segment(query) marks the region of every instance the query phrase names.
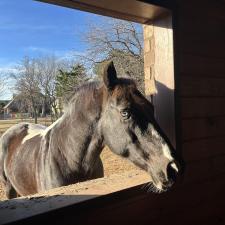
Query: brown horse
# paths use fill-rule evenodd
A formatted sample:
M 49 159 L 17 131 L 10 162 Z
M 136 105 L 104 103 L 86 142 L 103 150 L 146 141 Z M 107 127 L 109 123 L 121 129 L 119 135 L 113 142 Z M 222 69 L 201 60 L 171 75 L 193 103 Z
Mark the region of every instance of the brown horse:
M 99 155 L 106 144 L 114 153 L 127 158 L 135 164 L 149 173 L 152 179 L 153 188 L 158 192 L 165 191 L 171 187 L 174 182 L 178 172 L 178 163 L 174 155 L 174 151 L 166 136 L 165 136 L 154 118 L 153 107 L 151 103 L 138 91 L 134 82 L 130 79 L 118 78 L 113 63 L 111 62 L 106 65 L 103 74 L 103 82 L 91 82 L 78 88 L 74 93 L 63 116 L 49 127 L 27 123 L 23 123 L 13 126 L 4 133 L 0 140 L 0 178 L 4 185 L 7 197 L 12 198 L 18 195 L 27 195 L 57 187 L 103 176 L 103 166 Z

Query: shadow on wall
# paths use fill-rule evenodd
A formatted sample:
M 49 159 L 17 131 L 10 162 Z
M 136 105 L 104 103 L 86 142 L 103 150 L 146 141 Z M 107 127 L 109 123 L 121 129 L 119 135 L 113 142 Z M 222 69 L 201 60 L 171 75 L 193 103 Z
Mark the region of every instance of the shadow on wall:
M 156 93 L 153 97 L 153 103 L 155 111 L 155 117 L 161 127 L 170 140 L 173 146 L 176 147 L 175 125 L 175 113 L 174 94 L 174 90 L 169 88 L 162 83 L 158 81 L 156 81 L 157 95 Z

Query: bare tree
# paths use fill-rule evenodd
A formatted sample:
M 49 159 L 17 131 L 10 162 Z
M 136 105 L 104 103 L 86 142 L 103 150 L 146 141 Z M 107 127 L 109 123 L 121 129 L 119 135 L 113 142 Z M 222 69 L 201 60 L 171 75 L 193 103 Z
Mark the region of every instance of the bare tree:
M 90 23 L 88 28 L 83 35 L 83 40 L 88 46 L 87 54 L 80 56 L 84 61 L 95 68 L 95 73 L 98 73 L 102 66 L 102 62 L 110 59 L 114 61 L 118 73 L 122 75 L 126 74 L 135 79 L 138 85 L 142 92 L 144 92 L 144 70 L 143 47 L 143 37 L 142 26 L 138 26 L 137 24 L 131 22 L 114 19 L 103 19 L 98 23 L 94 22 Z
M 68 82 L 67 85 L 71 85 L 71 89 L 78 85 L 83 81 L 85 76 L 81 77 L 82 73 L 76 74 L 80 71 L 77 71 L 79 67 L 77 63 L 67 60 L 61 60 L 52 55 L 48 56 L 43 56 L 35 59 L 37 66 L 39 83 L 41 92 L 43 95 L 42 116 L 45 116 L 45 106 L 49 106 L 52 121 L 54 117 L 58 118 L 60 115 L 60 109 L 62 104 L 61 100 L 66 98 L 68 94 L 68 90 L 63 88 L 61 95 L 59 93 L 59 86 L 63 84 L 59 82 L 59 78 L 66 77 Z
M 12 74 L 12 76 L 16 81 L 14 89 L 17 91 L 17 98 L 22 102 L 21 106 L 27 109 L 31 108 L 35 119 L 35 123 L 37 123 L 37 117 L 39 112 L 41 111 L 41 114 L 44 118 L 46 116 L 46 112 L 50 112 L 52 121 L 54 120 L 54 117 L 59 118 L 59 99 L 57 95 L 58 79 L 61 73 L 65 73 L 65 75 L 76 75 L 74 71 L 69 71 L 71 63 L 72 62 L 64 60 L 64 61 L 60 60 L 53 55 L 44 56 L 33 58 L 26 57 L 22 60 L 21 64 L 17 69 L 18 72 L 16 74 Z M 67 94 L 63 92 L 63 96 Z M 76 68 L 75 66 L 71 68 Z M 77 83 L 73 83 L 74 85 Z M 26 99 L 26 101 L 23 100 Z
M 7 88 L 7 80 L 8 80 L 6 75 L 4 74 L 0 74 L 0 97 L 3 96 Z
M 17 68 L 18 72 L 18 73 L 12 75 L 16 82 L 15 83 L 14 89 L 16 90 L 18 95 L 22 98 L 26 98 L 29 103 L 30 107 L 32 108 L 32 112 L 35 119 L 35 123 L 37 123 L 38 112 L 42 101 L 42 95 L 40 91 L 38 75 L 37 64 L 34 60 L 28 57 L 25 57 L 22 61 L 20 66 Z
M 58 59 L 53 55 L 52 56 L 48 56 L 40 57 L 36 59 L 38 74 L 39 83 L 41 91 L 43 95 L 42 112 L 42 116 L 46 116 L 46 106 L 48 105 L 50 106 L 49 111 L 50 109 L 51 118 L 53 118 L 53 113 L 58 119 L 57 101 L 56 94 L 55 96 L 56 88 L 56 84 L 55 80 L 60 67 L 60 63 Z

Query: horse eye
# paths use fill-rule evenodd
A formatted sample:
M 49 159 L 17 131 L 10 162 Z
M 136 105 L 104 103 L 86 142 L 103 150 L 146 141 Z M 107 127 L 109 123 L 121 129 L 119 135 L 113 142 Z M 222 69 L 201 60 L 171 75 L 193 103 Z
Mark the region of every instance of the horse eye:
M 130 115 L 130 112 L 126 110 L 120 112 L 122 117 L 124 118 L 122 119 L 129 119 Z

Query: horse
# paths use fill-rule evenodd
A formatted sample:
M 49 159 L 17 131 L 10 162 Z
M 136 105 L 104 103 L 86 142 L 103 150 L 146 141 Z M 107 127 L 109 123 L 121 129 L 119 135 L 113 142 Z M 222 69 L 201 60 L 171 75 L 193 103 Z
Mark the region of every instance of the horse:
M 108 146 L 113 153 L 126 158 L 145 171 L 151 176 L 151 183 L 155 192 L 163 192 L 169 190 L 174 183 L 180 171 L 179 161 L 175 155 L 175 151 L 168 139 L 154 118 L 154 110 L 153 106 L 138 90 L 134 81 L 126 78 L 118 77 L 113 61 L 107 63 L 103 70 L 102 76 L 102 81 L 91 81 L 82 85 L 75 90 L 63 115 L 58 120 L 48 127 L 36 124 L 28 123 L 20 123 L 9 128 L 2 136 L 0 140 L 0 180 L 4 185 L 7 198 L 14 198 L 18 196 L 24 196 L 75 183 L 91 179 L 99 178 L 104 176 L 103 165 L 100 158 L 100 154 L 104 146 Z

